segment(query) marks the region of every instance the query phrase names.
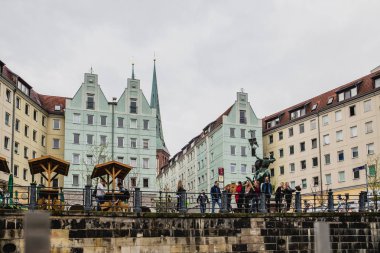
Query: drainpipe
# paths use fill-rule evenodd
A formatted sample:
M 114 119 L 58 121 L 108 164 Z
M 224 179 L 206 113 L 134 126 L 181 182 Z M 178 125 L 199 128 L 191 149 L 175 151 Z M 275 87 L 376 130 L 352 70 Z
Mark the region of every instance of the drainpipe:
M 15 108 L 16 103 L 15 102 L 17 87 L 17 82 L 16 80 L 16 85 L 13 90 L 12 107 L 12 126 L 11 145 L 11 166 L 10 170 L 12 173 L 10 174 L 13 174 L 14 164 L 14 156 L 15 134 L 15 120 L 16 122 L 15 112 L 16 106 Z
M 114 118 L 114 107 L 116 104 L 116 99 L 118 98 L 114 97 L 111 99 L 113 100 L 111 104 L 112 104 L 112 133 L 111 148 L 112 160 L 114 160 L 114 129 L 115 125 Z
M 320 192 L 322 199 L 323 197 L 323 188 L 322 171 L 322 166 L 321 149 L 321 138 L 319 117 L 320 115 L 318 111 L 317 115 L 318 137 L 318 142 L 319 158 L 319 162 L 320 178 Z

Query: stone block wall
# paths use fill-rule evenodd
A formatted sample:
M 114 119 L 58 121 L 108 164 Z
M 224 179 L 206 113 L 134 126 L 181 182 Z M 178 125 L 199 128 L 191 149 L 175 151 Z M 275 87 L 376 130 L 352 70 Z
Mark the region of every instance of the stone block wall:
M 104 214 L 100 216 L 92 215 L 74 215 L 67 213 L 60 216 L 51 216 L 51 252 L 58 253 L 104 253 L 113 252 L 118 253 L 199 252 L 300 252 L 314 252 L 314 221 L 327 221 L 330 225 L 330 238 L 333 252 L 380 252 L 380 216 L 375 214 L 323 214 L 312 216 L 286 214 L 280 217 L 272 215 L 242 215 L 238 217 L 233 215 L 208 215 L 203 217 L 199 215 L 172 215 L 168 216 L 153 214 L 144 217 Z M 7 244 L 15 244 L 17 252 L 24 252 L 24 235 L 22 214 L 0 215 L 0 253 Z

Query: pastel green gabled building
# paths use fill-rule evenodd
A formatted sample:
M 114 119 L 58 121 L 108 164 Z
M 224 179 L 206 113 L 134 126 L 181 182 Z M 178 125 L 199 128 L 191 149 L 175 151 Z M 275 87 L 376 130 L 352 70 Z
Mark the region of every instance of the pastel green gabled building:
M 156 177 L 158 162 L 158 154 L 164 146 L 156 144 L 158 139 L 165 143 L 163 139 L 157 138 L 157 118 L 161 118 L 158 110 L 149 104 L 140 87 L 140 80 L 136 79 L 134 73 L 134 67 L 132 64 L 132 77 L 127 79 L 127 86 L 117 102 L 115 97 L 111 103 L 107 100 L 98 82 L 98 76 L 93 73 L 84 73 L 84 81 L 74 97 L 66 100 L 65 125 L 65 160 L 71 161 L 69 176 L 65 180 L 65 187 L 84 187 L 95 164 L 115 160 L 131 165 L 133 169 L 129 174 L 124 182 L 125 186 L 131 189 L 138 187 L 144 190 L 157 190 Z M 152 91 L 154 87 L 158 99 L 157 81 L 153 79 Z M 169 153 L 166 148 L 168 158 Z
M 234 104 L 227 109 L 223 114 L 203 128 L 202 132 L 190 141 L 175 155 L 171 158 L 166 166 L 161 168 L 158 178 L 159 184 L 162 189 L 174 191 L 179 180 L 183 181 L 184 186 L 188 192 L 196 193 L 202 190 L 209 192 L 212 186 L 219 178 L 218 172 L 219 168 L 224 168 L 224 185 L 245 180 L 247 176 L 252 177 L 256 158 L 251 156 L 251 151 L 248 139 L 251 137 L 251 130 L 257 139 L 259 147 L 256 151 L 257 156 L 262 157 L 262 120 L 257 118 L 248 100 L 248 94 L 243 92 L 237 92 L 237 99 Z M 190 201 L 196 201 L 196 198 L 190 197 Z

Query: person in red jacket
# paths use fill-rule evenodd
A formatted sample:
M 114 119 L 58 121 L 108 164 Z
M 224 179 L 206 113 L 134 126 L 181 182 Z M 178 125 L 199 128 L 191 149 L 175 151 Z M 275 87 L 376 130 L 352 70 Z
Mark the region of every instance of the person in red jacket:
M 239 181 L 237 186 L 236 189 L 235 195 L 235 199 L 237 206 L 237 212 L 241 212 L 242 210 L 243 197 L 242 195 L 245 194 L 242 191 L 242 183 L 243 182 Z

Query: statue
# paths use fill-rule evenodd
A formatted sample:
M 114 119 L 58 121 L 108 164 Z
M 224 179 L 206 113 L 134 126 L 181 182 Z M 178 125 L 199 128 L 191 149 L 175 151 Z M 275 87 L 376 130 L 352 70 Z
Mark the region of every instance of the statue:
M 262 158 L 264 159 L 259 158 L 256 154 L 256 150 L 259 146 L 255 137 L 254 136 L 254 131 L 251 130 L 251 137 L 249 140 L 251 146 L 252 152 L 252 156 L 257 158 L 255 159 L 257 159 L 255 163 L 255 170 L 253 178 L 251 179 L 247 177 L 251 182 L 257 180 L 261 183 L 264 181 L 265 177 L 270 177 L 269 165 L 277 160 L 273 157 L 272 153 L 269 158 L 267 157 Z

